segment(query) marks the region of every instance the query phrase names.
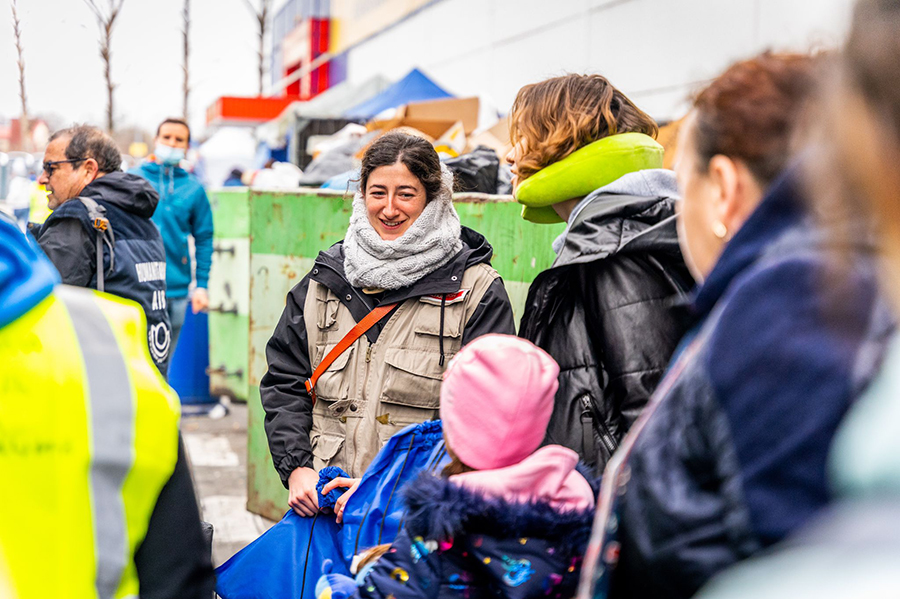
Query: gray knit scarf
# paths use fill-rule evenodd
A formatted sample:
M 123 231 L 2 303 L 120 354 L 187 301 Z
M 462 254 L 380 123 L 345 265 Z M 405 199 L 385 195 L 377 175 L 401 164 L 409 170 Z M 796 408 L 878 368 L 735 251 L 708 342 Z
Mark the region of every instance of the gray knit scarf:
M 428 203 L 420 215 L 400 238 L 391 241 L 383 240 L 369 222 L 362 190 L 356 192 L 353 203 L 353 209 L 347 234 L 344 241 L 344 268 L 347 279 L 354 287 L 393 290 L 409 286 L 448 263 L 462 248 L 460 219 L 452 203 L 453 173 L 442 163 L 442 185 L 438 196 Z

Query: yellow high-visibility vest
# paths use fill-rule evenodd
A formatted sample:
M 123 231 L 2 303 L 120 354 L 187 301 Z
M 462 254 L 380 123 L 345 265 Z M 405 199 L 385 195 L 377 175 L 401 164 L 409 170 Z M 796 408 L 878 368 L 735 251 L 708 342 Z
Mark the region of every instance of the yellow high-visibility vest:
M 134 553 L 144 538 L 161 489 L 172 475 L 177 460 L 179 400 L 154 367 L 146 345 L 144 315 L 136 303 L 94 291 L 58 285 L 54 293 L 17 320 L 0 329 L 0 597 L 23 599 L 55 597 L 88 598 L 137 597 L 139 592 Z
M 51 212 L 48 206 L 48 191 L 44 185 L 33 183 L 30 198 L 29 222 L 39 224 L 43 224 L 49 216 Z

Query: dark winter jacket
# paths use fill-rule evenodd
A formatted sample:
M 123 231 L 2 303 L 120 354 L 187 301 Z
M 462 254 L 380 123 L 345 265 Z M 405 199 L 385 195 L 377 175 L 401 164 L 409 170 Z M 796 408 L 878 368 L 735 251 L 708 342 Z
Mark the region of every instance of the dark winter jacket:
M 875 371 L 892 326 L 878 306 L 877 284 L 872 256 L 861 240 L 855 248 L 829 248 L 827 237 L 809 223 L 791 178 L 777 183 L 725 248 L 716 265 L 693 299 L 692 310 L 696 323 L 679 349 L 680 353 L 620 454 L 625 463 L 604 473 L 604 502 L 608 492 L 619 497 L 616 508 L 618 529 L 599 545 L 599 553 L 608 557 L 621 543 L 618 565 L 608 563 L 597 569 L 613 575 L 598 577 L 596 597 L 611 583 L 610 597 L 691 597 L 713 574 L 773 544 L 803 525 L 830 500 L 825 461 L 837 425 Z M 595 536 L 612 529 L 611 522 L 598 520 Z
M 359 585 L 359 597 L 378 599 L 410 599 L 415 598 L 448 599 L 493 597 L 526 598 L 568 598 L 574 595 L 593 516 L 593 511 L 559 513 L 544 503 L 512 504 L 484 496 L 432 475 L 422 475 L 404 490 L 408 510 L 405 526 L 394 542 L 390 551 L 381 557 Z
M 105 244 L 103 250 L 105 292 L 138 302 L 146 314 L 148 327 L 147 337 L 151 356 L 159 369 L 165 373 L 170 347 L 170 325 L 166 308 L 165 251 L 160 233 L 150 219 L 157 206 L 160 197 L 142 177 L 115 171 L 96 179 L 84 188 L 80 195 L 91 199 L 104 208 L 115 241 L 112 253 Z M 83 287 L 97 288 L 96 231 L 93 226 L 86 205 L 74 197 L 54 210 L 43 224 L 31 230 L 44 251 L 60 272 L 63 283 Z
M 536 277 L 530 288 L 518 335 L 546 350 L 560 364 L 559 387 L 546 441 L 573 449 L 599 473 L 653 392 L 685 328 L 676 316 L 676 302 L 694 284 L 683 262 L 678 244 L 675 222 L 675 176 L 669 171 L 634 172 L 586 197 L 581 210 L 573 217 L 554 265 Z
M 261 400 L 266 413 L 265 425 L 270 449 L 276 468 L 285 484 L 291 472 L 297 467 L 313 467 L 313 450 L 310 439 L 313 422 L 312 404 L 304 383 L 312 374 L 308 335 L 304 312 L 311 280 L 334 294 L 357 323 L 375 307 L 430 295 L 455 294 L 459 291 L 464 272 L 472 266 L 490 263 L 492 248 L 483 236 L 463 226 L 461 236 L 464 246 L 450 262 L 408 287 L 371 296 L 350 285 L 344 273 L 343 244 L 339 242 L 318 255 L 313 270 L 288 293 L 284 312 L 266 348 L 268 368 L 260 383 Z M 461 334 L 462 345 L 479 336 L 489 333 L 514 334 L 514 322 L 508 297 L 501 279 L 497 277 L 489 286 L 474 312 L 465 324 Z M 367 341 L 373 345 L 392 316 L 392 311 L 366 333 Z M 433 335 L 435 345 L 441 337 L 447 337 L 449 330 Z M 442 349 L 435 346 L 434 357 Z M 355 399 L 350 409 L 356 411 Z

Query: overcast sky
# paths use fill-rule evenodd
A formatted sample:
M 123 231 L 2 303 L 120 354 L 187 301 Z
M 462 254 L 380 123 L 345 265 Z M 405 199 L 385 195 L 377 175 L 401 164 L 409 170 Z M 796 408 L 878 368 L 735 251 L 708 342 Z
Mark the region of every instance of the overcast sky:
M 17 0 L 23 29 L 28 105 L 30 114 L 53 113 L 62 117 L 64 124 L 84 122 L 105 125 L 106 89 L 98 43 L 99 35 L 96 21 L 83 0 Z M 154 132 L 158 122 L 167 116 L 180 114 L 182 105 L 182 0 L 126 0 L 112 36 L 112 75 L 117 87 L 115 94 L 115 110 L 118 126 L 136 124 Z M 192 127 L 199 133 L 204 125 L 206 108 L 220 95 L 255 95 L 257 88 L 256 23 L 244 0 L 192 0 L 191 49 L 190 67 L 192 87 L 190 106 Z M 10 0 L 0 0 L 0 116 L 17 117 L 21 112 Z M 103 5 L 109 0 L 96 0 Z

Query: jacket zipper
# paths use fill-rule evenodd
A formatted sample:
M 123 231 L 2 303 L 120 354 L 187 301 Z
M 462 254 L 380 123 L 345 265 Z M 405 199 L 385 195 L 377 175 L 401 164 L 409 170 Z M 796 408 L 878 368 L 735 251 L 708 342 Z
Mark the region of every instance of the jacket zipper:
M 612 436 L 604 422 L 597 421 L 600 431 L 601 440 L 611 456 L 615 452 L 618 447 L 618 444 Z
M 590 421 L 591 425 L 596 425 L 599 433 L 601 441 L 610 455 L 614 453 L 618 447 L 618 444 L 603 421 L 595 417 L 593 411 L 591 398 L 589 394 L 585 394 L 580 397 L 582 408 L 582 425 L 586 424 L 586 420 Z

